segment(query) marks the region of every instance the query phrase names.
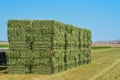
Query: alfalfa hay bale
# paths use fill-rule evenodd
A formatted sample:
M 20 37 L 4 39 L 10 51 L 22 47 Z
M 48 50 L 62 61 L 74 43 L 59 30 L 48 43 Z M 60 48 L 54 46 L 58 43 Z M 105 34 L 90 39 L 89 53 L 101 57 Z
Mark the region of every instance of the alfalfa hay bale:
M 90 48 L 91 42 L 91 34 L 90 30 L 85 29 L 76 27 L 72 25 L 66 24 L 51 20 L 9 20 L 8 23 L 8 35 L 10 46 L 10 48 L 8 52 L 7 51 L 8 63 L 8 69 L 7 69 L 9 73 L 40 73 L 47 74 L 56 73 L 64 70 L 69 69 L 73 67 L 80 66 L 78 65 L 89 63 L 91 60 L 90 54 L 91 52 L 91 46 Z M 20 66 L 20 67 L 18 66 L 19 64 Z

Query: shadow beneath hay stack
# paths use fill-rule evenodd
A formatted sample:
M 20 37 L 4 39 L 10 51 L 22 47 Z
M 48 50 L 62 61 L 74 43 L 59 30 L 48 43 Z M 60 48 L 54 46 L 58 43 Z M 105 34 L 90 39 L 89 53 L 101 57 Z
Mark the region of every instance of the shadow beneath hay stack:
M 9 49 L 0 49 L 0 70 L 4 70 L 7 69 L 7 65 L 6 67 L 7 62 L 6 51 Z
M 6 65 L 7 60 L 6 57 L 6 52 L 0 52 L 0 65 Z

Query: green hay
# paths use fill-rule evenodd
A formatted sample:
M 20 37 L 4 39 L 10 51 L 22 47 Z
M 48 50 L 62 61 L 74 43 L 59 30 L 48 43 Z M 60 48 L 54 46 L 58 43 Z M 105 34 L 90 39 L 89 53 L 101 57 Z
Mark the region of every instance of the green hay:
M 8 65 L 8 70 L 7 68 L 8 73 L 39 73 L 48 74 L 55 73 L 68 69 L 84 64 L 89 63 L 91 60 L 90 54 L 91 52 L 91 31 L 86 29 L 76 27 L 72 25 L 61 23 L 56 21 L 48 20 L 9 20 L 8 23 L 8 36 L 10 47 L 8 53 L 7 51 Z M 18 66 L 19 64 L 20 66 L 20 67 Z

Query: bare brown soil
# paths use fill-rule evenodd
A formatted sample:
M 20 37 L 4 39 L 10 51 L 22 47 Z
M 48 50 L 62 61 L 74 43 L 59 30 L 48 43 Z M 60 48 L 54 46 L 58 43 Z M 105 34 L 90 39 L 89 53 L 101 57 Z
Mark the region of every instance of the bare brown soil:
M 5 45 L 9 45 L 9 42 L 0 42 L 0 44 Z
M 114 48 L 117 47 L 115 48 L 119 47 L 120 49 L 120 44 L 115 44 L 105 43 L 101 44 L 103 43 L 93 43 L 92 45 L 93 47 L 102 46 L 109 46 Z

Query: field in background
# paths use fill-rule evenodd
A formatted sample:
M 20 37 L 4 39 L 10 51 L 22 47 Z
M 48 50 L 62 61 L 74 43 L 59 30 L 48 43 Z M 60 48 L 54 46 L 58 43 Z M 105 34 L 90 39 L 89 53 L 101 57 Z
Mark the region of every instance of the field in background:
M 0 45 L 0 48 L 8 48 L 10 46 L 8 45 Z
M 0 42 L 0 45 L 9 45 L 9 42 Z
M 77 67 L 66 71 L 63 71 L 63 72 L 50 75 L 36 74 L 8 74 L 0 73 L 0 80 L 17 80 L 15 79 L 20 80 L 120 80 L 120 59 L 119 61 L 120 57 L 120 48 L 109 48 L 105 49 L 98 49 L 92 50 L 92 62 L 90 64 L 79 66 L 81 67 Z
M 102 46 L 106 47 L 119 48 L 120 48 L 120 44 L 114 44 L 102 43 L 104 44 L 100 43 L 92 43 L 92 47 L 104 47 Z
M 7 42 L 0 42 L 0 48 L 8 48 L 9 47 L 9 43 Z
M 106 49 L 111 48 L 113 47 L 107 46 L 92 46 L 92 50 L 99 49 Z

